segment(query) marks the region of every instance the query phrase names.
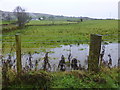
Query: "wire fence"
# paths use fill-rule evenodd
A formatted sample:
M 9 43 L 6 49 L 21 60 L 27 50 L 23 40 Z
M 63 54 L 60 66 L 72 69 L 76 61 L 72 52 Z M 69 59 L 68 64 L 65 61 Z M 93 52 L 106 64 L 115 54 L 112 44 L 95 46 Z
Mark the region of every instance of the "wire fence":
M 74 43 L 78 44 L 82 44 L 87 43 L 87 44 L 91 41 L 89 40 L 67 40 L 69 39 L 63 40 L 31 40 L 23 39 L 22 41 L 21 39 L 21 43 L 24 45 L 25 44 L 43 44 L 41 45 L 45 44 L 48 45 L 46 44 L 53 46 L 51 45 L 57 44 L 61 45 L 60 44 L 62 45 L 63 43 L 63 45 L 68 43 L 69 44 L 76 44 Z M 11 39 L 1 39 L 1 42 L 0 43 L 2 43 L 2 45 L 7 44 L 11 44 L 9 43 L 14 44 L 15 42 L 15 38 Z M 102 39 L 102 42 L 106 41 L 110 41 L 111 39 L 110 37 L 110 39 Z M 120 38 L 112 38 L 112 39 L 113 40 L 119 41 Z M 67 38 L 68 38 L 68 37 L 67 36 Z
M 42 40 L 38 39 L 40 40 L 35 40 L 34 37 L 39 37 L 37 39 L 41 37 L 44 38 L 46 38 L 46 36 L 34 35 L 21 35 L 22 39 L 21 40 L 22 43 L 58 43 L 56 42 L 60 43 L 61 41 L 61 43 L 66 42 L 88 42 L 91 40 L 83 40 L 79 39 L 79 41 L 78 38 L 77 39 L 78 40 L 73 40 L 70 38 L 74 37 L 78 37 L 80 36 L 55 36 L 53 37 L 49 36 L 51 37 L 47 36 L 47 38 L 55 38 L 56 37 L 60 39 L 58 40 L 51 40 L 51 39 L 49 40 L 45 39 L 47 40 Z M 15 43 L 15 35 L 2 35 L 3 38 L 0 39 L 0 41 L 3 41 L 1 42 L 0 43 Z M 100 35 L 103 37 L 110 36 L 114 36 L 118 37 L 119 34 L 107 34 L 105 35 Z M 115 39 L 119 40 L 120 38 L 111 38 L 107 39 L 102 39 L 102 41 L 108 40 L 112 40 L 110 39 L 117 40 Z M 65 38 L 63 37 L 67 37 L 68 38 L 64 40 L 60 40 L 61 38 Z M 32 37 L 32 39 L 27 39 L 23 37 Z M 3 39 L 5 38 L 3 37 L 9 37 L 7 38 Z
M 20 35 L 21 37 L 21 43 L 22 53 L 26 52 L 26 51 L 30 52 L 29 51 L 35 52 L 34 51 L 42 49 L 51 48 L 61 47 L 59 46 L 62 45 L 69 45 L 73 44 L 77 45 L 84 44 L 89 44 L 90 42 L 90 40 L 82 40 L 78 38 L 80 37 L 76 36 L 64 36 L 64 37 L 68 37 L 62 40 L 60 39 L 63 38 L 62 36 L 55 36 L 58 37 L 57 40 L 54 40 L 54 36 L 55 37 L 54 35 L 52 41 L 50 37 L 50 40 L 48 35 L 47 37 L 48 37 L 46 40 L 42 39 L 44 40 L 40 40 L 40 37 L 45 38 L 43 37 L 47 38 L 44 36 L 44 37 L 37 35 Z M 5 53 L 6 54 L 10 52 L 15 52 L 16 48 L 15 35 L 2 35 L 3 38 L 0 39 L 1 41 L 0 43 L 2 43 L 2 53 Z M 109 42 L 105 42 L 111 40 L 111 38 L 106 38 L 108 39 L 102 39 L 102 43 L 103 45 L 108 43 Z M 116 37 L 119 35 L 117 34 L 108 34 L 104 35 L 100 35 L 105 38 L 105 37 L 110 36 L 116 36 Z M 120 39 L 120 38 L 116 38 L 112 38 L 112 40 L 116 40 Z M 79 37 L 76 39 L 71 39 L 74 37 Z M 28 38 L 28 39 L 24 37 L 30 37 L 33 39 Z M 37 40 L 34 38 L 38 37 Z
M 46 41 L 42 40 L 29 40 L 31 39 L 27 40 L 26 38 L 23 38 L 25 36 L 26 37 L 26 35 L 21 35 L 22 39 L 21 37 L 22 40 L 20 41 L 21 43 L 21 49 L 23 52 L 21 53 L 24 53 L 24 51 L 30 51 L 26 53 L 28 53 L 29 56 L 29 52 L 33 51 L 44 52 L 48 52 L 49 50 L 47 51 L 43 49 L 49 48 L 49 45 L 53 47 L 54 48 L 55 48 L 54 45 L 55 47 L 58 43 L 58 46 L 62 45 L 66 44 L 64 45 L 69 45 L 70 48 L 72 44 L 76 44 L 80 45 L 82 43 L 83 45 L 85 41 L 85 43 L 89 43 L 92 41 L 90 40 L 77 40 L 73 39 L 75 40 L 68 39 L 68 38 L 66 35 L 67 39 L 63 41 L 59 40 L 61 39 L 57 40 L 44 40 Z M 17 45 L 15 35 L 3 35 L 3 37 L 8 37 L 6 38 L 1 39 L 2 41 L 2 45 L 3 53 L 10 54 L 12 54 L 12 52 L 16 52 L 16 43 Z M 103 55 L 105 51 L 104 45 L 103 43 L 103 47 L 101 49 L 101 55 Z M 97 48 L 94 48 L 97 46 L 91 48 L 94 49 L 96 49 L 94 50 L 93 51 L 97 50 L 99 48 L 100 50 L 100 48 L 98 44 Z M 101 35 L 101 37 L 104 37 L 112 35 L 110 34 L 108 35 Z M 91 42 L 97 42 L 99 41 L 99 39 L 97 40 L 93 39 L 95 40 Z M 34 38 L 32 34 L 32 36 L 27 35 L 28 38 L 28 36 Z M 105 39 L 104 40 L 101 41 L 104 43 Z M 119 35 L 117 34 L 111 34 L 114 35 Z M 33 44 L 37 45 L 35 47 Z M 99 52 L 98 54 L 95 54 L 99 56 Z M 109 57 L 111 60 L 110 54 Z M 96 44 L 98 43 L 95 43 L 93 46 Z M 70 53 L 71 51 L 70 49 L 70 51 L 68 50 Z M 40 48 L 36 47 L 37 46 L 40 46 L 38 47 Z M 38 36 L 37 36 L 38 38 L 40 37 Z M 108 39 L 106 39 L 106 40 L 110 40 Z M 95 65 L 94 69 L 96 67 Z M 113 38 L 116 39 L 118 38 Z M 92 65 L 91 63 L 90 66 Z M 69 37 L 71 37 L 70 35 Z M 5 50 L 6 48 L 6 52 Z M 103 58 L 102 56 L 101 58 Z
M 46 43 L 46 44 L 50 44 L 51 43 L 52 44 L 52 43 L 61 43 L 62 44 L 62 43 L 68 43 L 69 44 L 69 43 L 73 43 L 74 42 L 75 43 L 76 42 L 76 43 L 82 43 L 82 42 L 90 42 L 90 40 L 82 40 L 80 39 L 78 40 L 78 38 L 77 38 L 77 40 L 73 40 L 71 39 L 72 37 L 79 37 L 79 36 L 54 36 L 53 38 L 54 38 L 56 37 L 59 38 L 59 40 L 51 40 L 51 39 L 47 40 L 48 38 L 52 38 L 52 37 L 49 37 L 48 35 L 46 40 L 40 40 L 40 39 L 38 39 L 38 38 L 41 38 L 41 37 L 44 38 L 45 37 L 46 38 L 46 36 L 40 36 L 40 35 L 21 35 L 22 38 L 21 40 L 22 43 L 33 43 L 33 44 L 39 43 L 40 45 L 42 43 L 44 44 Z M 15 43 L 15 35 L 2 35 L 3 38 L 0 39 L 1 42 L 0 43 L 4 44 L 4 43 Z M 106 37 L 106 36 L 115 36 L 118 37 L 118 34 L 106 34 L 106 35 L 101 35 L 102 37 Z M 108 41 L 111 40 L 111 38 L 108 38 L 108 39 L 102 39 L 102 41 Z M 32 37 L 32 39 L 29 38 L 29 39 L 27 39 L 23 37 Z M 118 40 L 118 39 L 120 39 L 120 38 L 112 38 L 113 40 L 116 40 L 116 39 Z M 61 40 L 61 38 L 68 37 L 65 39 L 64 40 Z M 39 37 L 37 38 L 38 40 L 34 39 L 34 37 Z M 6 37 L 5 39 L 4 37 Z M 70 38 L 70 39 L 69 38 Z

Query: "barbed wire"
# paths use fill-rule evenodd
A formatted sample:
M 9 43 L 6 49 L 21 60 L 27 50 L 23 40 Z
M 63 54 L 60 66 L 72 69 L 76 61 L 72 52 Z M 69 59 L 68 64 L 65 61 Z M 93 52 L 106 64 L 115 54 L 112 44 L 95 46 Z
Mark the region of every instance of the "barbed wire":
M 16 36 L 14 35 L 3 35 L 1 34 L 0 36 Z
M 31 40 L 23 39 L 22 38 L 21 43 L 25 43 L 38 44 L 36 43 L 41 44 L 47 44 L 48 42 L 48 46 L 50 44 L 61 43 L 65 44 L 63 43 L 69 43 L 67 44 L 72 43 L 80 43 L 78 44 L 85 42 L 90 42 L 90 40 L 70 40 L 72 39 L 66 40 Z M 9 40 L 5 39 L 0 39 L 2 42 L 0 42 L 1 43 L 16 43 L 14 39 L 16 38 L 12 39 L 7 39 Z M 33 36 L 37 37 L 40 35 L 20 35 L 23 36 L 32 36 L 33 38 Z M 100 35 L 103 36 L 115 35 L 119 35 L 117 34 L 108 34 L 104 35 Z M 111 40 L 111 37 L 110 39 L 102 39 L 102 43 L 104 41 Z M 16 35 L 14 35 L 2 35 L 5 36 L 11 36 L 9 37 L 14 36 Z M 112 38 L 112 39 L 117 40 L 115 39 L 120 39 L 120 38 Z M 56 36 L 61 38 L 63 36 Z M 74 36 L 69 36 L 69 37 L 73 37 Z M 68 38 L 68 36 L 66 37 Z M 13 42 L 13 40 L 14 40 L 14 41 Z
M 59 42 L 20 42 L 23 43 L 71 43 L 67 41 L 61 41 Z M 83 42 L 90 42 L 88 41 L 76 41 L 76 43 Z M 3 43 L 17 43 L 15 42 L 0 42 Z M 73 41 L 73 43 L 74 43 L 74 42 Z
M 90 40 L 68 40 L 66 39 L 66 40 L 21 40 L 22 43 L 29 43 L 32 42 L 32 43 L 40 43 L 40 42 L 43 43 L 44 41 L 47 41 L 52 43 L 52 42 L 70 42 L 70 41 L 79 42 L 80 41 L 80 42 L 89 42 Z M 14 43 L 14 41 L 11 41 L 11 40 L 13 40 L 13 39 L 7 40 L 7 39 L 4 39 L 2 40 L 2 43 L 7 43 L 8 42 L 8 43 Z M 110 39 L 102 39 L 103 42 L 104 40 L 111 40 L 111 38 Z M 112 38 L 112 39 L 120 39 L 120 38 Z M 33 41 L 38 41 L 38 42 L 33 42 Z M 6 40 L 7 40 L 7 41 Z M 10 41 L 11 41 L 11 42 Z
M 21 35 L 21 36 L 30 36 L 32 37 L 34 36 L 37 37 L 40 36 L 40 37 L 45 37 L 41 35 Z M 112 36 L 112 35 L 120 35 L 120 34 L 105 34 L 105 35 L 101 35 L 101 36 Z M 0 36 L 15 36 L 15 35 L 0 35 Z M 67 37 L 72 37 L 72 36 L 67 36 Z M 60 37 L 64 37 L 64 36 L 60 36 Z M 49 36 L 46 36 L 49 37 Z M 84 34 L 84 33 L 83 33 Z M 86 33 L 85 34 L 86 34 Z M 58 37 L 58 36 L 57 37 Z M 65 37 L 66 37 L 66 36 Z
M 44 49 L 42 48 L 21 48 L 24 49 Z
M 104 35 L 100 35 L 103 36 L 107 36 L 118 35 L 116 36 L 120 35 L 120 34 L 108 34 Z
M 103 41 L 112 40 L 110 39 L 103 39 Z M 116 40 L 116 39 L 119 40 L 120 38 L 112 38 L 113 41 L 113 39 Z
M 38 43 L 42 43 L 43 44 L 48 43 L 52 43 L 50 44 L 55 43 L 70 43 L 72 42 L 65 41 L 61 41 L 59 42 L 55 41 L 53 42 L 20 42 L 23 43 L 35 43 L 33 44 Z M 76 41 L 71 43 L 79 43 L 86 42 L 90 42 L 90 40 L 85 40 L 87 41 Z M 1 43 L 17 43 L 15 42 L 0 42 Z M 103 40 L 102 41 L 102 42 L 106 40 L 110 40 L 112 39 L 107 39 Z
M 23 39 L 25 40 L 21 40 L 21 42 L 25 42 L 38 41 L 42 42 L 41 41 L 43 42 L 46 41 L 52 42 L 56 41 L 55 42 L 68 41 L 90 41 L 88 40 L 67 40 L 69 39 L 63 40 L 29 40 L 25 39 L 27 40 Z M 7 40 L 7 42 L 10 42 L 12 40 L 13 42 L 13 39 L 7 39 L 9 40 L 6 39 L 1 40 L 4 42 Z

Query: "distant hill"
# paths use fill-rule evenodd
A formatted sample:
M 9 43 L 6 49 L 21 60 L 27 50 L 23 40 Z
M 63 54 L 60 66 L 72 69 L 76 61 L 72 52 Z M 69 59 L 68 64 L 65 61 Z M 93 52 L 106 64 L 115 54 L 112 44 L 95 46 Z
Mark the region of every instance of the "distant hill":
M 53 15 L 49 14 L 37 13 L 30 13 L 29 11 L 29 14 L 32 18 L 34 20 L 38 20 L 40 18 L 46 18 L 44 19 L 49 20 L 49 17 L 53 16 L 54 18 L 54 20 L 79 20 L 81 19 L 86 20 L 90 20 L 94 18 L 84 17 L 71 17 L 67 16 Z M 4 20 L 5 20 L 7 15 L 9 14 L 10 15 L 12 20 L 15 20 L 16 18 L 13 13 L 14 12 L 2 11 L 0 10 L 1 15 L 5 16 L 1 18 Z

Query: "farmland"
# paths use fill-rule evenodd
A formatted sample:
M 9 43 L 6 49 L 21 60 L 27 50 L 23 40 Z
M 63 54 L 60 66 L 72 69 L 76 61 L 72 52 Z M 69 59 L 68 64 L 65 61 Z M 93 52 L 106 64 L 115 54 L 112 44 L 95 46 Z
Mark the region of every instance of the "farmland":
M 1 33 L 0 38 L 0 84 L 0 89 L 11 90 L 17 89 L 24 90 L 37 90 L 43 90 L 66 89 L 70 90 L 83 89 L 83 90 L 88 88 L 92 90 L 95 88 L 96 90 L 100 88 L 110 90 L 113 88 L 116 90 L 120 90 L 120 58 L 119 47 L 120 43 L 119 32 L 119 24 L 120 18 L 117 14 L 119 10 L 117 10 L 120 5 L 117 0 L 104 1 L 98 0 L 97 1 L 93 0 L 90 1 L 86 0 L 42 0 L 12 0 L 14 1 L 6 0 L 1 0 L 2 5 L 0 12 L 0 29 Z
M 41 25 L 41 26 L 27 26 L 23 29 L 18 29 L 11 32 L 7 32 L 3 34 L 3 40 L 4 47 L 9 47 L 5 50 L 9 50 L 9 48 L 13 43 L 9 43 L 11 42 L 15 42 L 14 36 L 16 33 L 20 33 L 21 37 L 22 43 L 23 52 L 29 50 L 30 50 L 34 51 L 30 48 L 50 47 L 58 47 L 60 45 L 76 44 L 89 43 L 90 35 L 91 33 L 105 35 L 107 36 L 103 36 L 103 40 L 106 41 L 113 42 L 117 42 L 118 40 L 118 21 L 116 20 L 89 20 L 87 21 L 86 21 L 78 23 L 70 22 L 70 23 L 72 24 L 68 24 L 69 22 L 65 21 L 55 21 L 54 24 L 49 26 L 49 25 L 47 24 L 51 24 L 53 22 L 49 21 L 32 21 L 27 24 L 28 25 Z M 12 35 L 10 36 L 4 36 L 6 35 Z M 47 26 L 43 26 L 42 25 L 48 25 Z M 8 43 L 4 43 L 5 42 L 10 42 Z M 58 25 L 61 24 L 63 25 Z M 25 49 L 28 48 L 30 49 Z
M 3 53 L 10 53 L 11 51 L 15 52 L 15 37 L 16 33 L 19 33 L 21 37 L 22 49 L 22 53 L 27 52 L 33 52 L 37 51 L 42 50 L 41 52 L 45 52 L 44 48 L 51 48 L 60 47 L 60 45 L 81 44 L 89 44 L 90 36 L 90 34 L 94 33 L 95 34 L 99 34 L 103 35 L 103 41 L 106 41 L 111 43 L 113 42 L 117 42 L 118 40 L 118 21 L 116 20 L 90 20 L 86 21 L 77 23 L 75 22 L 59 21 L 55 21 L 54 24 L 50 21 L 32 21 L 27 24 L 25 28 L 21 29 L 15 29 L 15 30 L 3 33 L 2 42 L 3 40 L 2 46 L 3 44 Z M 6 75 L 8 80 L 6 83 L 8 84 L 8 88 L 28 88 L 55 88 L 94 88 L 117 88 L 119 87 L 118 82 L 118 75 L 119 70 L 117 67 L 111 68 L 106 67 L 108 66 L 101 66 L 100 68 L 100 72 L 96 73 L 87 71 L 83 67 L 83 70 L 74 70 L 62 72 L 47 72 L 40 69 L 39 68 L 36 72 L 35 70 L 31 70 L 23 72 L 19 78 L 18 77 L 17 73 L 12 69 L 8 70 Z M 41 58 L 40 61 L 41 61 L 45 58 Z M 49 57 L 49 61 L 50 59 L 52 57 Z M 63 51 L 62 54 L 64 54 Z M 84 49 L 79 49 L 82 50 Z M 66 63 L 67 65 L 67 60 Z

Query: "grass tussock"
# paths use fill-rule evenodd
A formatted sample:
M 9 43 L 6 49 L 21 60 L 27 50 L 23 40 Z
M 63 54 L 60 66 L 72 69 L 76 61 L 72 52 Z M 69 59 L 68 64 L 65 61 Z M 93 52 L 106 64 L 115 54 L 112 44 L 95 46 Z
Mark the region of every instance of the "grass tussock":
M 7 88 L 5 87 L 10 88 L 37 88 L 42 89 L 40 88 L 45 88 L 49 87 L 50 82 L 52 79 L 52 75 L 49 73 L 45 71 L 31 71 L 26 73 L 22 73 L 19 77 L 17 74 L 17 73 L 12 70 L 9 70 L 7 74 L 7 79 L 8 77 L 7 81 L 8 80 L 7 82 L 8 86 L 4 85 L 3 84 L 3 88 Z M 4 83 L 4 80 L 3 81 Z
M 13 70 L 9 70 L 9 72 L 7 74 L 9 78 L 8 80 L 9 84 L 9 88 L 13 88 L 17 87 L 21 88 L 26 88 L 28 87 L 33 89 L 34 88 L 43 88 L 41 89 L 50 88 L 118 88 L 120 87 L 118 83 L 118 79 L 119 69 L 117 68 L 111 68 L 113 69 L 106 68 L 102 68 L 100 72 L 97 73 L 84 71 L 74 70 L 76 71 L 62 72 L 53 72 L 39 71 L 30 71 L 26 73 L 22 73 L 22 74 L 19 78 L 17 75 Z

